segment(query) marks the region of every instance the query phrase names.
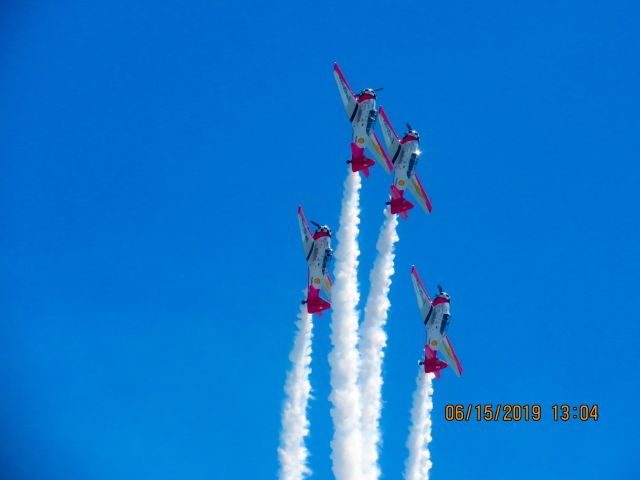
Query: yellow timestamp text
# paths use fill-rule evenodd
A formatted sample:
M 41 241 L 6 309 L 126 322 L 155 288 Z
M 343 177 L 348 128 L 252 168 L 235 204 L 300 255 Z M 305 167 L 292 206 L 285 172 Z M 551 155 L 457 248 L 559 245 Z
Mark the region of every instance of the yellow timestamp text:
M 446 404 L 445 409 L 445 420 L 460 422 L 464 421 L 507 422 L 514 422 L 527 421 L 537 422 L 543 419 L 543 407 L 539 404 Z M 599 415 L 599 409 L 597 404 L 591 405 L 580 405 L 554 404 L 551 409 L 553 421 L 566 421 L 572 420 L 587 421 L 598 421 Z

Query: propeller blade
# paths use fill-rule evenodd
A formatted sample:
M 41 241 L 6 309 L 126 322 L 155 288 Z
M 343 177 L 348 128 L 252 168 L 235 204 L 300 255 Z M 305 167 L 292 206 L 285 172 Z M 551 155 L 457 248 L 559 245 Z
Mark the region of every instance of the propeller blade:
M 384 87 L 380 87 L 382 88 L 378 88 L 372 89 L 376 92 L 384 90 Z
M 311 221 L 312 224 L 318 228 L 322 227 L 321 226 L 321 225 L 314 221 Z
M 408 122 L 407 121 L 406 125 L 409 131 L 413 130 Z
M 438 288 L 440 293 L 443 293 L 443 289 L 440 284 L 438 284 Z

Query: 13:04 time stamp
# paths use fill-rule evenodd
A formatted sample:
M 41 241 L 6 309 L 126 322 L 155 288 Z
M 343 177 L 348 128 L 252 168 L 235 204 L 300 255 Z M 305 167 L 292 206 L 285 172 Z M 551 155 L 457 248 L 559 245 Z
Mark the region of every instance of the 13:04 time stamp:
M 552 407 L 554 421 L 567 421 L 571 420 L 588 421 L 592 420 L 594 421 L 598 421 L 599 413 L 599 409 L 598 404 L 589 405 L 585 404 L 577 405 L 576 406 L 565 404 L 554 404 Z
M 543 407 L 539 404 L 446 404 L 445 409 L 445 421 L 479 421 L 495 422 L 499 421 L 508 422 L 530 421 L 537 422 L 543 418 Z M 578 405 L 560 404 L 553 404 L 551 408 L 552 417 L 554 421 L 566 422 L 571 420 L 584 421 L 598 421 L 599 415 L 599 409 L 598 404 L 582 404 Z

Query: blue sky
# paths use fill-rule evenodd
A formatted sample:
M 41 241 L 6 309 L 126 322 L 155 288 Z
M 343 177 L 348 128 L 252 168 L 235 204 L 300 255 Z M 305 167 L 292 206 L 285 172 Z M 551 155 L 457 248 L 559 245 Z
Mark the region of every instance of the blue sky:
M 399 131 L 406 120 L 422 134 L 421 178 L 435 208 L 430 218 L 416 210 L 400 226 L 385 365 L 382 467 L 385 478 L 399 478 L 405 457 L 410 403 L 424 336 L 408 272 L 415 263 L 428 289 L 441 282 L 453 297 L 451 338 L 466 371 L 460 380 L 447 370 L 435 387 L 431 478 L 638 478 L 640 470 L 633 439 L 638 427 L 638 239 L 639 121 L 638 7 L 632 1 L 415 2 L 398 7 L 386 2 L 261 3 L 116 1 L 110 2 L 4 2 L 0 8 L 0 369 L 0 472 L 7 479 L 274 478 L 283 386 L 305 272 L 295 215 L 300 202 L 309 218 L 336 226 L 351 134 L 331 72 L 337 60 L 353 88 L 384 87 L 379 99 Z M 323 318 L 314 329 L 310 451 L 314 478 L 330 478 L 329 318 Z M 376 166 L 362 191 L 360 288 L 365 292 L 390 179 Z M 445 403 L 542 403 L 544 419 L 539 423 L 446 423 Z M 551 420 L 551 404 L 599 404 L 600 421 L 556 423 Z

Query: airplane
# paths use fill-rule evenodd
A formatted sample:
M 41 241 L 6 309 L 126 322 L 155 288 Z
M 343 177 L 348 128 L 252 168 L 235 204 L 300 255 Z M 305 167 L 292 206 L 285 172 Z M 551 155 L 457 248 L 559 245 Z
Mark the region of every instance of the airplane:
M 320 319 L 322 312 L 331 306 L 330 302 L 324 299 L 320 295 L 321 290 L 330 301 L 331 293 L 332 281 L 328 272 L 329 264 L 333 256 L 333 251 L 330 247 L 331 243 L 331 229 L 327 226 L 312 222 L 316 228 L 316 232 L 312 235 L 301 206 L 298 206 L 298 217 L 303 246 L 308 266 L 308 282 L 307 299 L 301 302 L 307 305 L 307 312 L 310 314 L 316 313 Z
M 404 192 L 407 186 L 419 204 L 427 214 L 431 213 L 432 205 L 415 171 L 421 153 L 419 149 L 420 135 L 407 123 L 408 132 L 400 139 L 393 128 L 384 109 L 380 106 L 381 127 L 391 162 L 394 175 L 393 184 L 391 188 L 391 201 L 386 204 L 391 206 L 391 214 L 399 213 L 405 220 L 408 216 L 407 211 L 415 206 L 404 197 Z
M 364 88 L 358 95 L 354 94 L 337 63 L 334 63 L 334 76 L 348 117 L 352 125 L 353 132 L 351 146 L 352 158 L 346 162 L 351 164 L 352 172 L 362 171 L 365 177 L 369 177 L 369 168 L 374 165 L 376 161 L 364 155 L 365 147 L 372 151 L 380 163 L 389 174 L 393 167 L 380 142 L 374 130 L 378 113 L 376 109 L 376 92 L 383 89 Z
M 462 366 L 453 348 L 446 332 L 450 324 L 450 296 L 438 285 L 439 293 L 432 302 L 415 268 L 412 265 L 411 276 L 421 314 L 426 328 L 425 360 L 419 362 L 424 368 L 425 373 L 433 372 L 436 378 L 440 378 L 440 370 L 450 366 L 458 378 L 462 373 Z M 437 352 L 441 352 L 446 362 L 437 358 Z

